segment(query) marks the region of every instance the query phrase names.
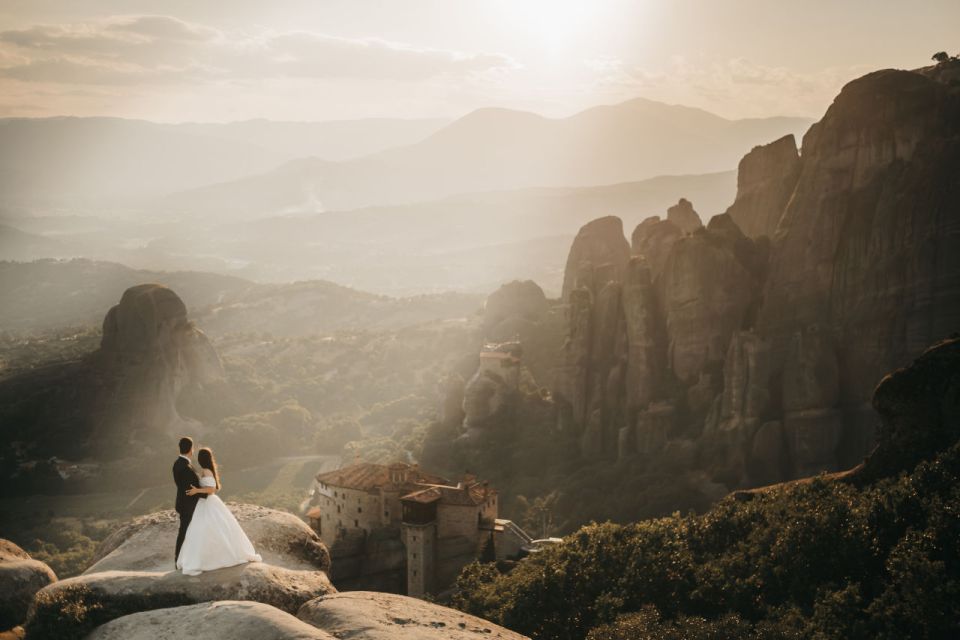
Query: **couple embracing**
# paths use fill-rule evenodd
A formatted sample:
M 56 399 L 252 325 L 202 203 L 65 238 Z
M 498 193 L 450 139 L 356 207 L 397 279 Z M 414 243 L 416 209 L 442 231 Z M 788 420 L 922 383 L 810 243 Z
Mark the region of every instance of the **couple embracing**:
M 231 512 L 216 494 L 220 489 L 219 477 L 212 451 L 205 447 L 200 449 L 197 454 L 198 471 L 192 464 L 193 442 L 191 438 L 185 437 L 179 441 L 179 456 L 173 466 L 173 475 L 177 488 L 175 508 L 180 518 L 180 523 L 175 552 L 176 566 L 185 575 L 196 576 L 203 572 L 250 562 L 261 562 L 261 556 L 255 553 L 254 547 Z

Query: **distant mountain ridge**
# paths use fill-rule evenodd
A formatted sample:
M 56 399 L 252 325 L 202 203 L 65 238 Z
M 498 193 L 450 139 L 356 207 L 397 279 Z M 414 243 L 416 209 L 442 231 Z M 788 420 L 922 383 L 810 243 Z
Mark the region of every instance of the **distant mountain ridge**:
M 438 119 L 411 120 L 387 119 L 317 122 L 284 122 L 253 120 L 229 123 L 189 123 L 175 124 L 107 117 L 57 117 L 49 118 L 0 118 L 0 205 L 34 211 L 52 207 L 61 208 L 102 205 L 136 205 L 139 198 L 150 197 L 266 171 L 292 159 L 308 156 L 336 160 L 365 155 L 419 140 L 447 123 Z
M 554 119 L 527 112 L 496 108 L 479 109 L 453 122 L 419 142 L 348 161 L 333 162 L 312 158 L 298 159 L 259 175 L 190 190 L 162 200 L 162 209 L 182 213 L 260 216 L 283 212 L 351 209 L 373 205 L 400 204 L 443 198 L 461 193 L 536 187 L 578 187 L 643 180 L 658 175 L 702 174 L 732 169 L 750 148 L 789 133 L 801 133 L 812 121 L 800 118 L 728 120 L 699 109 L 636 99 L 624 103 L 593 107 L 565 118 Z
M 590 187 L 536 188 L 455 195 L 434 201 L 313 214 L 288 215 L 252 220 L 232 220 L 221 223 L 205 216 L 189 225 L 178 221 L 126 220 L 73 217 L 36 217 L 0 218 L 0 260 L 85 257 L 149 269 L 227 273 L 258 281 L 328 280 L 387 295 L 402 296 L 450 290 L 486 293 L 515 278 L 536 280 L 552 295 L 559 292 L 563 275 L 562 262 L 578 228 L 597 215 L 616 215 L 634 225 L 647 216 L 662 214 L 681 197 L 689 199 L 706 216 L 723 211 L 735 199 L 736 177 L 732 171 L 695 176 L 661 176 L 642 181 Z M 189 290 L 183 294 L 189 305 Z

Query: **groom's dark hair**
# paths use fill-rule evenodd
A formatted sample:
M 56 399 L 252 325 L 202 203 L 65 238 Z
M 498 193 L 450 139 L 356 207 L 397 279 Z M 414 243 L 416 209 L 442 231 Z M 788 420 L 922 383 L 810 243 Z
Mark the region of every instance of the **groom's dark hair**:
M 179 442 L 179 449 L 180 453 L 184 455 L 191 451 L 193 447 L 193 440 L 189 437 L 182 437 Z

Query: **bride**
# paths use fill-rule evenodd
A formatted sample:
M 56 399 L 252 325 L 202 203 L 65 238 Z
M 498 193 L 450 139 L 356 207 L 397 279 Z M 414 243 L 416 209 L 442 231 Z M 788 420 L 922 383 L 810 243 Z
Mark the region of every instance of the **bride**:
M 206 493 L 207 498 L 198 502 L 187 530 L 176 564 L 183 574 L 194 576 L 204 572 L 250 562 L 261 562 L 261 556 L 256 553 L 252 544 L 231 512 L 216 494 L 220 488 L 217 468 L 211 449 L 205 447 L 198 450 L 197 461 L 201 468 L 199 487 L 191 487 L 185 492 L 189 496 Z

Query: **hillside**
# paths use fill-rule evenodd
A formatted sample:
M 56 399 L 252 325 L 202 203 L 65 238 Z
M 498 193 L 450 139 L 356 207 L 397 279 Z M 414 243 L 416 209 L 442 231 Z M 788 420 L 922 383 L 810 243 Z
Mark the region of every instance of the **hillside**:
M 866 461 L 870 479 L 862 471 L 839 477 L 821 476 L 805 482 L 774 486 L 760 492 L 733 494 L 702 515 L 673 516 L 626 525 L 590 524 L 555 545 L 517 564 L 510 573 L 500 573 L 493 564 L 469 566 L 460 577 L 457 607 L 541 640 L 662 638 L 668 640 L 838 638 L 951 638 L 960 633 L 960 558 L 955 547 L 960 531 L 960 455 L 955 402 L 960 376 L 960 344 L 954 339 L 931 348 L 910 367 L 882 380 L 872 402 L 883 418 L 879 447 Z M 901 442 L 918 444 L 905 455 Z
M 210 273 L 184 271 L 164 272 L 132 269 L 120 264 L 82 259 L 68 260 L 42 260 L 31 262 L 0 262 L 0 297 L 6 302 L 0 309 L 0 331 L 39 332 L 63 327 L 100 326 L 105 310 L 114 303 L 118 292 L 140 283 L 164 284 L 180 293 L 191 314 L 200 320 L 203 327 L 215 334 L 268 331 L 277 335 L 306 335 L 340 330 L 393 329 L 428 322 L 466 317 L 475 312 L 483 301 L 479 296 L 463 294 L 439 294 L 405 298 L 392 298 L 364 292 L 324 281 L 309 281 L 290 284 L 260 284 L 239 278 Z
M 810 124 L 807 119 L 785 118 L 731 121 L 697 109 L 638 99 L 615 105 L 594 107 L 562 119 L 550 119 L 531 113 L 499 109 L 482 109 L 464 116 L 417 143 L 346 162 L 335 163 L 313 159 L 301 159 L 260 175 L 192 190 L 163 200 L 163 208 L 190 213 L 272 214 L 287 210 L 319 211 L 356 208 L 376 204 L 398 204 L 437 199 L 459 193 L 534 187 L 589 186 L 641 180 L 664 174 L 699 174 L 729 170 L 753 146 L 788 133 L 800 133 Z
M 704 214 L 720 212 L 734 200 L 736 179 L 733 171 L 693 176 L 662 176 L 643 181 L 582 188 L 538 188 L 459 195 L 436 201 L 310 215 L 270 217 L 262 220 L 217 222 L 206 217 L 189 223 L 173 220 L 145 221 L 66 216 L 12 218 L 0 230 L 0 259 L 28 259 L 75 256 L 122 263 L 143 269 L 211 271 L 262 281 L 328 280 L 387 295 L 402 296 L 450 290 L 486 294 L 504 282 L 517 278 L 534 278 L 553 294 L 559 293 L 563 273 L 558 268 L 578 227 L 599 213 L 609 213 L 634 222 L 663 211 L 681 197 L 691 199 Z M 38 243 L 23 246 L 14 237 L 21 230 L 35 235 Z

